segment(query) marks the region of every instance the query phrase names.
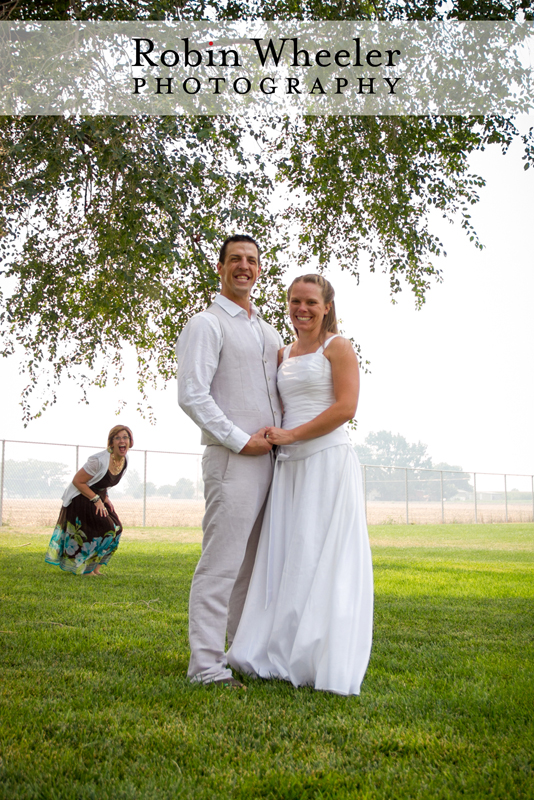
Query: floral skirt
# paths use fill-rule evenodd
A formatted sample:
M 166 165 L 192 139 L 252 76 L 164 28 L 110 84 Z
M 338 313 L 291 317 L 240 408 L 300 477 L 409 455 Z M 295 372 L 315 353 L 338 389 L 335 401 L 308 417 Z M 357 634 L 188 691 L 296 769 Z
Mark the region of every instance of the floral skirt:
M 45 562 L 59 567 L 63 570 L 78 574 L 91 573 L 98 565 L 107 564 L 118 547 L 122 530 L 122 525 L 115 511 L 106 503 L 107 517 L 98 515 L 94 504 L 82 495 L 75 497 L 69 506 L 62 508 L 46 553 Z

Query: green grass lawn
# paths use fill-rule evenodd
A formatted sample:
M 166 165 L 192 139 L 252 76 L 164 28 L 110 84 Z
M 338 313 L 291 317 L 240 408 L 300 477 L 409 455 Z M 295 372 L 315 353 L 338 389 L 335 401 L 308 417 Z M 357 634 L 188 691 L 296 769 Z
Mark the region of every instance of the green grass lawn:
M 370 665 L 359 697 L 345 698 L 273 681 L 247 681 L 247 692 L 188 685 L 185 675 L 188 661 L 187 606 L 189 584 L 201 547 L 167 531 L 127 532 L 103 579 L 75 577 L 43 563 L 48 534 L 0 529 L 0 646 L 1 652 L 0 799 L 164 800 L 168 798 L 302 800 L 357 798 L 502 798 L 506 800 L 534 798 L 534 649 L 533 645 L 534 525 L 511 525 L 387 526 L 371 528 L 375 575 L 375 633 Z

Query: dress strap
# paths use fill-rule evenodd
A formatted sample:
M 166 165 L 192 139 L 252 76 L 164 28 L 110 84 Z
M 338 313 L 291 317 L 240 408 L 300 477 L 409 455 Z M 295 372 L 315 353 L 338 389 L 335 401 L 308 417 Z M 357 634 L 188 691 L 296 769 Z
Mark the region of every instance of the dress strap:
M 287 345 L 284 349 L 282 361 L 283 363 L 289 356 L 289 354 L 292 346 L 292 342 L 291 344 Z
M 327 339 L 325 341 L 321 347 L 315 352 L 319 353 L 323 353 L 326 348 L 330 342 L 334 339 L 339 337 L 341 335 L 339 334 L 335 334 L 333 335 Z

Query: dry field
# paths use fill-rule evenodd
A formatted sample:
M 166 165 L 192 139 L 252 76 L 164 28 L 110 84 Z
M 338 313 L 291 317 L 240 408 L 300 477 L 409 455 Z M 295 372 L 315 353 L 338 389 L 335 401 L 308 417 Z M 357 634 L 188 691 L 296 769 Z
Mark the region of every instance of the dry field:
M 204 510 L 204 502 L 193 500 L 173 500 L 166 498 L 147 498 L 145 526 L 150 527 L 195 527 L 200 525 Z M 3 522 L 16 526 L 35 525 L 54 526 L 60 512 L 61 504 L 60 500 L 38 499 L 4 499 L 3 506 Z M 143 525 L 143 500 L 125 499 L 117 499 L 115 504 L 116 510 L 125 528 L 129 526 L 139 527 Z
M 200 527 L 204 508 L 203 500 L 173 500 L 166 498 L 147 498 L 145 523 L 145 527 Z M 54 526 L 60 511 L 60 502 L 55 500 L 3 499 L 3 522 L 15 526 Z M 400 524 L 406 523 L 406 506 L 404 502 L 367 502 L 367 517 L 369 525 Z M 409 522 L 417 524 L 438 524 L 442 522 L 440 502 L 410 502 L 409 507 Z M 125 528 L 143 526 L 143 501 L 124 498 L 116 501 L 117 512 Z M 444 523 L 474 523 L 474 507 L 469 503 L 445 503 Z M 478 508 L 478 523 L 505 523 L 505 505 L 479 503 Z M 524 523 L 533 521 L 531 505 L 526 503 L 508 505 L 508 522 Z
M 369 525 L 398 524 L 406 524 L 406 502 L 375 502 L 367 501 L 367 520 Z M 408 515 L 408 522 L 418 524 L 440 524 L 442 520 L 442 510 L 440 502 L 415 502 L 409 502 Z M 470 524 L 475 522 L 474 505 L 460 502 L 456 503 L 444 502 L 444 523 L 453 523 Z M 477 508 L 477 523 L 504 523 L 506 519 L 506 512 L 504 504 L 478 503 Z M 533 521 L 533 510 L 530 504 L 508 504 L 507 522 L 526 523 Z

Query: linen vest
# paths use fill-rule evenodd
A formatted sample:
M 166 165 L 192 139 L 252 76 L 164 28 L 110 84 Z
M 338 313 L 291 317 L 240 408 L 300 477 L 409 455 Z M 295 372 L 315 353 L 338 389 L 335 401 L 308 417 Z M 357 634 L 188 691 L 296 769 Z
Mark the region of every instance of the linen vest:
M 277 365 L 277 355 L 279 347 L 279 338 L 274 329 L 262 319 L 258 318 L 264 338 L 264 349 L 262 353 L 254 333 L 249 325 L 240 325 L 238 317 L 233 317 L 215 302 L 205 312 L 217 316 L 221 329 L 223 342 L 219 357 L 219 363 L 211 384 L 210 393 L 217 404 L 228 418 L 247 434 L 252 435 L 263 427 L 273 425 L 279 427 L 281 423 L 281 406 L 276 387 Z M 201 441 L 203 445 L 220 443 L 203 430 Z

